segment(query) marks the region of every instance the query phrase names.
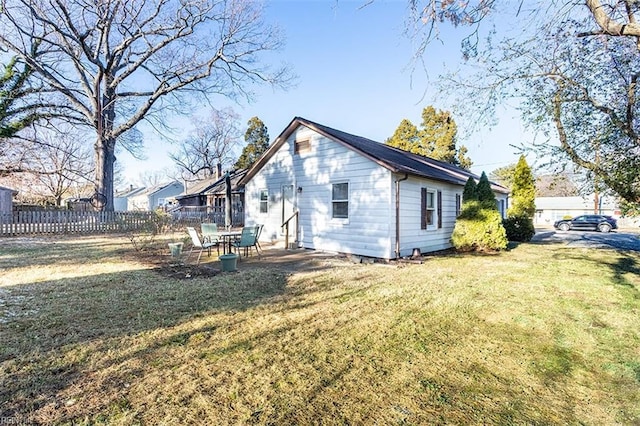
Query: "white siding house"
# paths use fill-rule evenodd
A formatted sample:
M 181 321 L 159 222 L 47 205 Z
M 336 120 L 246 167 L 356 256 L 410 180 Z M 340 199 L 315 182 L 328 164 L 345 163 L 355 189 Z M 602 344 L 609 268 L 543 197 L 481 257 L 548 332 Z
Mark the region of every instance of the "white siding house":
M 245 224 L 264 224 L 261 240 L 282 241 L 284 234 L 283 224 L 296 213 L 298 218 L 290 221 L 290 232 L 299 247 L 388 259 L 412 254 L 414 248 L 429 252 L 451 247 L 450 238 L 460 206 L 463 188 L 469 176 L 478 177 L 461 168 L 410 153 L 296 117 L 248 172 L 241 182 L 245 184 Z M 507 192 L 505 188 L 495 185 L 494 190 L 498 199 L 506 207 Z
M 611 196 L 602 196 L 598 198 L 599 202 L 596 203 L 594 194 L 584 195 L 586 196 L 556 197 L 535 197 L 536 212 L 534 219 L 535 224 L 541 226 L 552 226 L 555 221 L 568 217 L 574 217 L 585 214 L 599 214 L 612 216 L 617 219 L 619 227 L 637 227 L 640 223 L 640 219 L 632 217 L 622 217 L 622 212 L 617 199 Z
M 151 187 L 127 197 L 127 210 L 132 211 L 152 211 L 158 208 L 161 208 L 168 204 L 168 200 L 183 193 L 184 189 L 184 185 L 177 181 L 174 181 L 162 184 Z
M 133 197 L 137 194 L 142 193 L 146 189 L 143 187 L 135 188 L 131 185 L 130 188 L 116 192 L 114 195 L 114 211 L 127 211 L 129 203 L 129 198 Z

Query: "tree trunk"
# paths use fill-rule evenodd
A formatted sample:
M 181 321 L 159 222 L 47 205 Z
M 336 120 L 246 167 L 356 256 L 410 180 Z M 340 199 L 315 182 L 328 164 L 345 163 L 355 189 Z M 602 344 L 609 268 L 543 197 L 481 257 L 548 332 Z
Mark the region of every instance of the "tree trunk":
M 93 202 L 94 208 L 101 211 L 114 211 L 114 171 L 116 138 L 113 136 L 113 132 L 116 112 L 115 113 L 116 99 L 115 90 L 111 87 L 114 77 L 108 74 L 103 79 L 104 92 L 100 99 L 98 99 L 95 118 L 97 134 L 97 138 L 95 146 L 96 161 L 95 162 L 95 192 Z
M 114 190 L 113 186 L 114 176 L 114 164 L 116 159 L 115 154 L 115 144 L 111 141 L 106 141 L 98 137 L 95 146 L 95 193 L 92 200 L 95 210 L 106 211 L 114 211 L 114 202 L 113 198 Z

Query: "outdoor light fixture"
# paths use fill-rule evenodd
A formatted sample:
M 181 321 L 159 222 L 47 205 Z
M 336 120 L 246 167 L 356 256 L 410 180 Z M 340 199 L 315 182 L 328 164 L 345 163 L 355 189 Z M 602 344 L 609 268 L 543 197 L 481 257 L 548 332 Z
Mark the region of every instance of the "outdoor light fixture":
M 300 193 L 302 192 L 302 187 L 300 186 L 298 187 L 297 188 L 297 192 Z

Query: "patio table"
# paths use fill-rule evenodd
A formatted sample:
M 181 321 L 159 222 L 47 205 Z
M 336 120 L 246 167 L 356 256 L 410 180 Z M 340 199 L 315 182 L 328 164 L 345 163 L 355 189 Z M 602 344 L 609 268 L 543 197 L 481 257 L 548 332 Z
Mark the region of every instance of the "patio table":
M 231 245 L 234 240 L 241 236 L 241 231 L 224 231 L 218 233 L 218 237 L 221 239 L 223 248 L 223 254 L 231 253 Z

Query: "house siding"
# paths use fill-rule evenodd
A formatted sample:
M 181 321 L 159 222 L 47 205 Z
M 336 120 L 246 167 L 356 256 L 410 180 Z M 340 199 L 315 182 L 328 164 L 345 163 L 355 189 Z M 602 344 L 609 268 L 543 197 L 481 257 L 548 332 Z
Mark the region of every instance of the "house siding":
M 299 245 L 306 248 L 384 258 L 391 258 L 391 229 L 395 226 L 391 218 L 391 173 L 387 170 L 342 145 L 301 126 L 286 140 L 277 152 L 246 185 L 247 209 L 247 223 L 262 223 L 264 227 L 261 238 L 272 241 L 282 239 L 283 185 L 293 185 L 293 207 L 299 211 L 298 240 Z M 349 217 L 345 220 L 331 218 L 331 204 L 332 184 L 343 182 L 349 183 Z M 269 194 L 269 206 L 267 215 L 259 213 L 259 196 L 262 189 L 267 189 Z M 294 153 L 295 139 L 310 139 L 310 150 L 298 154 Z
M 179 182 L 175 181 L 165 187 L 152 192 L 145 191 L 128 198 L 127 210 L 132 211 L 148 211 L 155 210 L 158 206 L 158 200 L 163 197 L 164 199 L 174 197 L 184 192 L 184 185 Z
M 456 194 L 462 194 L 463 188 L 462 186 L 413 177 L 400 182 L 400 256 L 406 256 L 411 255 L 414 248 L 418 248 L 423 253 L 446 249 L 451 247 L 450 239 L 455 225 L 456 217 L 456 209 L 455 198 Z M 442 226 L 438 228 L 439 219 L 435 217 L 434 224 L 426 229 L 421 229 L 421 188 L 426 188 L 440 194 L 442 198 L 442 215 L 440 222 Z

